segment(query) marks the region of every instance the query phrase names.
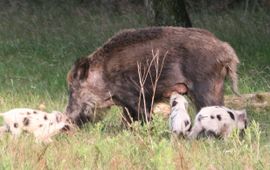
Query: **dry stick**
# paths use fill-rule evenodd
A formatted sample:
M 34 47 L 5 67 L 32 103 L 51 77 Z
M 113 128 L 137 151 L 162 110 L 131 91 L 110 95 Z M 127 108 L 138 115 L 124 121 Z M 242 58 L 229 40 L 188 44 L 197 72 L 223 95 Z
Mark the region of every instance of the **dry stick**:
M 145 82 L 149 72 L 149 66 L 146 72 L 145 70 L 147 69 L 142 70 L 144 71 L 142 76 L 141 69 L 141 63 L 137 63 L 138 71 L 139 80 L 140 88 L 139 102 L 140 104 L 141 100 L 141 95 L 143 99 L 144 109 L 145 120 L 148 126 L 149 122 L 147 116 L 146 101 L 144 87 Z M 138 111 L 140 110 L 140 105 L 139 103 Z M 148 134 L 149 134 L 150 134 L 149 130 L 147 129 Z M 141 114 L 139 113 L 138 113 L 139 115 Z M 149 135 L 147 135 L 149 136 L 151 135 Z M 148 64 L 148 61 L 147 62 Z
M 144 108 L 144 113 L 146 118 L 146 122 L 149 123 L 149 121 L 146 114 L 147 114 L 146 103 L 145 92 L 144 85 L 149 74 L 150 78 L 153 88 L 153 92 L 151 102 L 150 113 L 150 117 L 153 110 L 154 101 L 157 85 L 159 79 L 164 66 L 165 59 L 168 53 L 168 50 L 165 54 L 162 60 L 162 61 L 161 65 L 159 65 L 159 51 L 158 49 L 156 53 L 152 50 L 152 54 L 153 58 L 151 59 L 150 64 L 147 59 L 147 70 L 146 72 L 144 68 L 143 76 L 141 72 L 141 67 L 142 67 L 141 63 L 137 63 L 139 79 L 140 89 L 140 93 L 139 97 L 138 108 L 140 108 L 141 97 L 143 98 Z M 152 65 L 154 65 L 155 71 L 155 76 L 154 81 L 150 70 Z M 159 67 L 159 66 L 160 66 L 160 70 Z
M 129 123 L 129 122 L 123 114 L 124 113 L 121 113 L 121 117 L 124 119 L 130 129 L 131 126 L 132 128 L 131 123 Z M 127 108 L 125 106 L 124 108 L 126 111 L 129 117 L 129 118 L 133 124 L 133 120 Z
M 152 49 L 152 55 L 156 57 L 155 68 L 155 81 L 153 85 L 153 93 L 151 101 L 150 117 L 153 111 L 154 100 L 156 92 L 157 84 L 162 72 L 164 65 L 164 63 L 168 53 L 168 50 L 165 54 L 162 60 L 162 62 L 160 66 L 161 67 L 159 70 L 159 50 L 156 54 L 155 56 Z
M 46 146 L 43 150 L 42 148 L 42 152 L 38 155 L 37 162 L 40 162 L 42 158 L 45 154 L 49 146 L 50 145 L 46 145 Z
M 143 98 L 144 110 L 144 112 L 146 120 L 147 125 L 149 122 L 147 116 L 146 102 L 145 93 L 144 85 L 146 81 L 148 74 L 149 76 L 151 66 L 154 60 L 152 59 L 149 65 L 147 60 L 147 68 L 145 69 L 143 69 L 143 75 L 141 72 L 141 67 L 142 67 L 141 63 L 137 63 L 138 73 L 139 77 L 140 91 L 138 106 L 138 111 L 140 107 L 141 97 Z
M 139 87 L 140 91 L 138 105 L 138 120 L 140 117 L 139 118 L 140 114 L 140 112 L 139 114 L 141 103 L 141 99 L 142 95 L 141 90 L 141 85 L 139 82 Z M 138 70 L 137 68 L 138 72 L 139 77 L 140 77 L 141 71 L 140 72 L 141 65 L 142 64 L 138 63 L 137 64 Z M 141 78 L 138 79 L 141 80 Z
M 97 108 L 97 104 L 95 102 L 94 106 L 93 115 L 93 122 L 96 122 Z M 91 119 L 91 118 L 90 117 L 90 119 Z
M 138 68 L 138 72 L 140 87 L 140 93 L 139 102 L 142 94 L 143 102 L 144 106 L 144 110 L 145 118 L 147 124 L 149 123 L 147 117 L 146 102 L 144 87 L 145 80 L 147 80 L 144 78 L 147 77 L 147 73 L 146 71 L 146 77 L 145 75 L 145 70 L 143 75 L 141 75 L 141 64 L 139 64 L 137 63 Z M 138 110 L 139 112 L 139 107 Z
M 129 80 L 134 84 L 136 88 L 140 90 L 142 88 L 140 86 L 135 80 L 131 79 Z M 140 108 L 141 99 L 140 101 L 141 97 L 141 92 L 139 95 L 139 99 L 138 103 L 137 108 Z M 139 118 L 140 114 L 138 113 L 139 114 L 138 117 L 139 119 L 140 117 Z M 139 111 L 139 109 L 137 110 Z M 127 108 L 126 107 L 126 109 L 127 109 Z M 129 112 L 128 111 L 128 113 L 129 113 Z
M 149 74 L 151 82 L 153 88 L 153 92 L 151 104 L 150 113 L 151 114 L 153 102 L 154 97 L 153 97 L 155 93 L 156 92 L 154 92 L 156 88 L 155 84 L 156 80 L 155 82 L 156 78 L 156 75 L 153 81 L 153 77 L 150 70 Z M 157 55 L 159 54 L 159 52 L 158 50 L 156 54 L 155 55 L 152 49 L 152 53 L 153 59 L 151 60 L 155 60 Z M 155 62 L 155 71 L 156 69 L 156 63 L 158 62 Z
M 139 110 L 140 110 L 140 106 L 141 106 L 141 96 L 143 95 L 141 94 L 141 85 L 139 85 L 140 93 L 139 93 L 139 101 L 138 101 L 138 105 L 137 108 L 138 108 L 138 119 L 140 119 L 139 115 L 140 116 Z M 140 71 L 139 71 L 139 67 L 141 67 L 141 65 L 139 63 L 137 63 L 137 66 L 138 68 L 137 67 L 138 75 L 140 75 L 140 73 L 139 73 Z M 139 76 L 140 77 L 140 76 Z M 140 78 L 139 79 L 140 79 Z

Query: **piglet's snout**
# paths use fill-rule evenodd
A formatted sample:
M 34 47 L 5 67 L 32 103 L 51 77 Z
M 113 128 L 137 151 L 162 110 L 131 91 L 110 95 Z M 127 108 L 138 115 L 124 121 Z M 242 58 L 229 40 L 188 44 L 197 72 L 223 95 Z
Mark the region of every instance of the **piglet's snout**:
M 72 128 L 68 125 L 64 125 L 64 127 L 60 130 L 64 132 L 72 130 L 70 129 Z
M 178 136 L 186 136 L 191 132 L 185 128 L 183 128 L 173 127 L 171 130 L 173 134 L 176 134 Z

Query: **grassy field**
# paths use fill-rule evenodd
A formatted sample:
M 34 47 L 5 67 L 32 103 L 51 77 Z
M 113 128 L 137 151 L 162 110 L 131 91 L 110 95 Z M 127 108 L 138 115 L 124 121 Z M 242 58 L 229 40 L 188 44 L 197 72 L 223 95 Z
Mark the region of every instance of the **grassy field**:
M 247 130 L 245 139 L 241 140 L 234 135 L 226 141 L 209 139 L 190 141 L 182 139 L 178 140 L 171 138 L 168 130 L 167 121 L 157 114 L 151 125 L 143 127 L 135 123 L 132 131 L 121 129 L 120 109 L 114 106 L 100 123 L 88 124 L 81 130 L 72 136 L 64 135 L 57 136 L 54 143 L 48 145 L 36 144 L 32 136 L 24 135 L 18 140 L 12 140 L 10 135 L 4 135 L 0 140 L 0 169 L 212 169 L 270 169 L 270 106 L 263 110 L 259 111 L 247 106 L 250 119 L 250 126 Z M 76 58 L 87 56 L 117 31 L 124 28 L 134 28 L 147 26 L 145 18 L 140 11 L 115 14 L 101 8 L 95 8 L 88 5 L 82 5 L 75 2 L 65 3 L 44 3 L 20 3 L 16 1 L 9 1 L 10 5 L 0 3 L 0 113 L 15 107 L 25 107 L 36 108 L 42 103 L 46 105 L 47 111 L 58 110 L 63 111 L 67 102 L 67 96 L 66 75 Z M 239 10 L 216 13 L 205 12 L 199 13 L 192 13 L 191 16 L 194 26 L 208 29 L 214 33 L 221 39 L 229 42 L 235 49 L 241 61 L 239 72 L 240 81 L 239 85 L 241 93 L 246 93 L 270 91 L 270 15 L 262 10 L 252 13 Z M 226 94 L 231 94 L 230 88 L 226 84 Z

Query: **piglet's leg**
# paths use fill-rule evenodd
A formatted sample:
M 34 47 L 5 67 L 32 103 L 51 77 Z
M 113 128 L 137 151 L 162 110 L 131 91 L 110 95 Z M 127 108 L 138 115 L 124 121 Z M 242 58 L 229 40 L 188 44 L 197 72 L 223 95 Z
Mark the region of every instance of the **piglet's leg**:
M 12 134 L 13 138 L 18 138 L 20 135 L 22 131 L 20 128 L 16 127 L 17 128 L 10 128 L 10 130 Z
M 2 126 L 0 128 L 0 136 L 2 136 L 6 131 L 7 133 L 8 129 L 6 125 Z
M 36 137 L 35 142 L 38 143 L 43 143 L 48 144 L 54 141 L 50 138 L 44 137 L 38 136 L 40 137 Z
M 194 126 L 188 136 L 189 139 L 196 139 L 200 132 L 203 131 L 203 127 L 199 124 L 201 123 L 197 123 L 195 122 Z
M 227 139 L 231 133 L 233 129 L 233 128 L 225 124 L 224 124 L 221 130 L 221 137 L 222 135 L 223 139 Z
M 35 140 L 36 143 L 40 143 L 42 142 L 47 144 L 52 142 L 52 140 L 48 134 L 48 133 L 43 130 L 45 129 L 39 129 L 34 132 Z
M 43 136 L 45 136 L 41 134 L 43 134 L 43 128 L 38 128 L 40 129 L 36 129 L 33 133 L 35 138 L 35 142 L 38 143 L 44 142 L 43 141 Z

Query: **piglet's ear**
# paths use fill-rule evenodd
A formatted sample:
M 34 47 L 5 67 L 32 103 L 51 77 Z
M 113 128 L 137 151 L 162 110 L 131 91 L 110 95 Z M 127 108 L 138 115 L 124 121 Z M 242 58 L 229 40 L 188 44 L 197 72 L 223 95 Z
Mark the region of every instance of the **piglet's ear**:
M 238 112 L 238 120 L 241 121 L 245 121 L 247 119 L 247 115 L 246 110 L 242 110 Z
M 62 115 L 58 114 L 57 113 L 56 118 L 57 123 L 61 122 L 62 120 Z
M 55 118 L 58 124 L 62 119 L 62 113 L 58 111 L 52 111 L 52 113 L 50 113 L 55 115 Z
M 238 116 L 238 120 L 241 121 L 243 121 L 245 117 L 245 115 L 243 114 L 239 114 Z

